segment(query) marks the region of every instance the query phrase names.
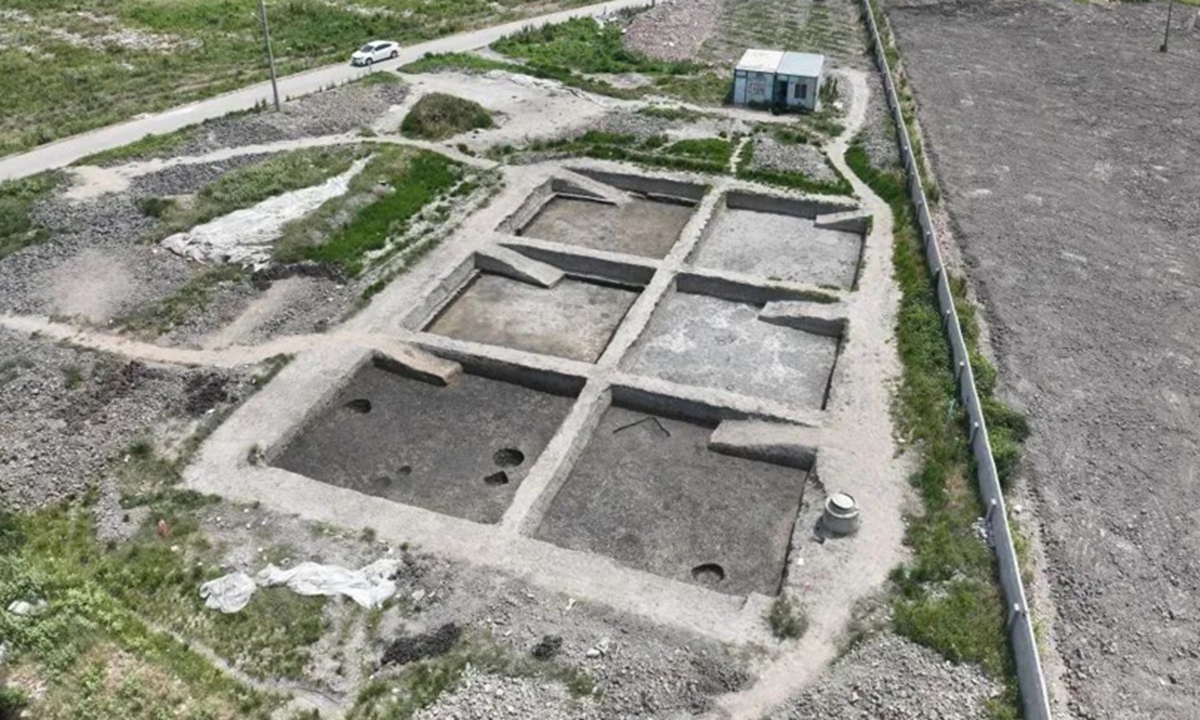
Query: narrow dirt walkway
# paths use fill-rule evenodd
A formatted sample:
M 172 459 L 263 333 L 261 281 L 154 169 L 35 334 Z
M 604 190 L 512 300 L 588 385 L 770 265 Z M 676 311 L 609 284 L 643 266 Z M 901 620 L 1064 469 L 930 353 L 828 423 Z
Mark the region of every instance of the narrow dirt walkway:
M 846 164 L 843 154 L 865 122 L 869 91 L 866 73 L 848 68 L 841 73 L 842 87 L 849 90 L 849 108 L 843 133 L 825 148 L 832 163 L 850 182 L 862 207 L 875 218 L 863 252 L 866 263 L 860 288 L 845 298 L 855 335 L 849 340 L 870 349 L 865 360 L 856 366 L 850 379 L 860 387 L 856 406 L 831 407 L 837 421 L 829 424 L 843 433 L 864 433 L 883 438 L 876 457 L 847 460 L 846 454 L 858 445 L 834 433 L 822 439 L 822 463 L 830 467 L 853 464 L 863 470 L 858 493 L 880 511 L 869 526 L 863 526 L 856 541 L 871 544 L 869 557 L 856 550 L 853 580 L 846 580 L 838 597 L 823 596 L 820 586 L 800 598 L 811 622 L 807 634 L 798 641 L 788 641 L 782 655 L 768 665 L 749 690 L 722 697 L 712 717 L 757 720 L 776 710 L 826 670 L 837 654 L 839 641 L 851 617 L 854 602 L 882 587 L 890 570 L 903 560 L 903 521 L 898 511 L 909 491 L 905 483 L 904 459 L 897 459 L 887 440 L 891 437 L 890 382 L 901 370 L 891 339 L 899 294 L 891 275 L 892 232 L 893 220 L 889 206 L 871 191 Z

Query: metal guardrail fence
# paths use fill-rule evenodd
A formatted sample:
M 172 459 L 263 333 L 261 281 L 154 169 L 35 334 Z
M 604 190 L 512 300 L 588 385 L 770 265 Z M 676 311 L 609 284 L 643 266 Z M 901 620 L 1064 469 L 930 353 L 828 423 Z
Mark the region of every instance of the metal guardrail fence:
M 937 295 L 951 347 L 960 397 L 968 415 L 971 450 L 977 466 L 977 481 L 986 509 L 986 520 L 992 535 L 1000 582 L 1007 609 L 1006 626 L 1014 658 L 1025 720 L 1051 720 L 1050 707 L 1033 626 L 1028 606 L 985 420 L 972 370 L 968 351 L 939 249 L 918 164 L 914 155 L 882 39 L 878 30 L 870 0 L 861 0 L 878 67 L 881 73 L 888 104 L 893 116 L 902 158 L 907 175 L 911 202 L 917 213 L 927 264 L 937 284 Z

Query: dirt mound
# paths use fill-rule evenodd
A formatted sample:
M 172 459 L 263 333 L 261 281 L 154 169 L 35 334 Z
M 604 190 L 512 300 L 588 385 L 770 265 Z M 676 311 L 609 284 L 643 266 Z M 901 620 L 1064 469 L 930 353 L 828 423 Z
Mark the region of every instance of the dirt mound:
M 397 639 L 386 648 L 381 660 L 382 665 L 396 664 L 403 665 L 428 658 L 441 656 L 448 652 L 462 635 L 462 627 L 452 622 L 441 626 L 435 631 Z
M 627 47 L 656 59 L 675 61 L 692 60 L 702 45 L 714 32 L 718 17 L 718 0 L 665 0 L 655 7 L 637 16 L 629 26 L 624 39 Z

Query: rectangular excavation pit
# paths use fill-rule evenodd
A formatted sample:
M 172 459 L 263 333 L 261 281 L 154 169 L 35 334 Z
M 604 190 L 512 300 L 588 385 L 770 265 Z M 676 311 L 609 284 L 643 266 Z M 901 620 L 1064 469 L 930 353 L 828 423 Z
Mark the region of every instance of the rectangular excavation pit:
M 729 193 L 711 220 L 690 260 L 696 266 L 728 271 L 782 281 L 843 289 L 853 288 L 856 279 L 863 243 L 863 233 L 818 227 L 814 219 L 819 215 L 846 211 L 847 207 L 828 203 L 761 196 L 744 193 Z
M 588 248 L 650 258 L 664 258 L 678 239 L 694 210 L 694 206 L 633 197 L 619 205 L 573 197 L 556 196 L 550 200 L 518 234 L 522 236 Z
M 566 481 L 550 503 L 534 535 L 540 539 L 570 549 L 603 554 L 627 566 L 734 595 L 778 594 L 793 527 L 802 500 L 807 471 L 719 454 L 707 448 L 712 427 L 615 406 L 608 408 Z
M 661 302 L 644 333 L 623 362 L 627 371 L 691 386 L 712 388 L 775 401 L 801 408 L 823 409 L 832 372 L 839 352 L 840 338 L 786 327 L 759 318 L 763 306 L 703 295 L 674 291 Z
M 394 374 L 377 361 L 364 364 L 328 405 L 281 450 L 272 465 L 325 483 L 481 523 L 495 523 L 500 520 L 526 475 L 569 412 L 574 399 L 468 373 L 460 374 L 445 387 Z
M 463 340 L 507 347 L 591 363 L 599 358 L 640 291 L 630 287 L 567 276 L 552 288 L 543 288 L 491 273 L 480 273 L 474 277 L 425 329 L 429 332 Z

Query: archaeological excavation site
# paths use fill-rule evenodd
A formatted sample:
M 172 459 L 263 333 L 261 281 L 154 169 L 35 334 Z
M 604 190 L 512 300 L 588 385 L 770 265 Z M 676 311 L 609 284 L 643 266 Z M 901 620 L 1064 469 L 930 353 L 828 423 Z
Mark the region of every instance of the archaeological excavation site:
M 889 12 L 873 0 L 673 0 L 593 6 L 516 2 L 455 15 L 444 8 L 298 2 L 271 4 L 282 91 L 278 110 L 262 77 L 229 72 L 178 110 L 128 83 L 105 88 L 148 111 L 19 135 L 1 120 L 0 227 L 0 720 L 111 717 L 157 720 L 828 719 L 1051 720 L 1075 686 L 1057 651 L 1054 581 L 1021 454 L 1031 423 L 1002 400 L 1007 366 L 995 362 L 989 327 L 953 203 L 964 191 L 939 182 L 956 146 L 929 144 Z M 201 44 L 148 10 L 104 16 L 101 2 L 85 11 L 0 10 L 0 58 L 12 43 L 182 56 L 179 83 L 201 78 Z M 306 41 L 404 27 L 394 55 L 352 65 Z M 31 125 L 60 117 L 27 101 L 19 110 Z

